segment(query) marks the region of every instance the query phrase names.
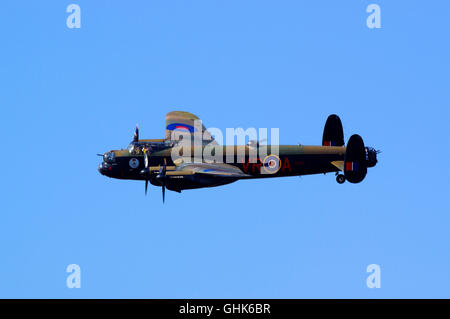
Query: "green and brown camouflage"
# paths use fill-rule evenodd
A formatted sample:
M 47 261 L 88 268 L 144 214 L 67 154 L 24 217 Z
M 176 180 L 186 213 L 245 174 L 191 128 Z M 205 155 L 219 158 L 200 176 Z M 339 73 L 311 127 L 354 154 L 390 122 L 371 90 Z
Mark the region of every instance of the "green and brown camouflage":
M 134 138 L 127 149 L 110 151 L 103 155 L 103 161 L 99 167 L 99 173 L 112 178 L 146 181 L 146 190 L 148 183 L 179 192 L 186 189 L 212 187 L 231 183 L 240 179 L 248 179 L 318 174 L 336 172 L 338 183 L 343 183 L 346 179 L 353 183 L 361 183 L 367 172 L 367 168 L 375 166 L 377 162 L 377 151 L 370 147 L 365 147 L 361 137 L 354 135 L 350 138 L 346 148 L 344 145 L 342 125 L 338 115 L 330 115 L 325 125 L 321 146 L 291 145 L 259 145 L 221 146 L 217 144 L 202 124 L 194 123 L 200 119 L 191 113 L 177 111 L 166 114 L 166 139 L 140 139 L 137 127 Z M 173 132 L 178 130 L 191 134 L 200 128 L 207 139 L 198 145 L 181 145 L 178 141 L 173 139 Z M 211 144 L 215 151 L 213 155 L 205 156 L 211 149 Z

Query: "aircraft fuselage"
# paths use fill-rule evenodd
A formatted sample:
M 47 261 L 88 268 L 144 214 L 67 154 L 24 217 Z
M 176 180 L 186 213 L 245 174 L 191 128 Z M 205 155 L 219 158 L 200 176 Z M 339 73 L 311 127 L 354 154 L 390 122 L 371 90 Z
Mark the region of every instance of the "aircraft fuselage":
M 257 155 L 259 151 L 246 146 L 222 146 L 222 162 L 236 167 L 249 176 L 241 179 L 263 178 L 307 175 L 340 171 L 337 167 L 332 164 L 333 161 L 344 161 L 346 147 L 289 145 L 280 145 L 278 149 L 279 167 L 277 171 L 268 173 L 264 170 L 263 163 L 264 159 Z M 103 175 L 113 178 L 135 180 L 146 180 L 140 172 L 144 169 L 144 154 L 131 154 L 128 150 L 114 151 L 114 160 L 109 162 L 106 160 L 100 165 L 99 170 Z M 235 181 L 238 179 L 223 178 L 212 176 L 183 175 L 168 176 L 167 189 L 177 190 L 224 185 Z M 149 154 L 149 166 L 162 166 L 165 158 L 168 171 L 174 170 L 176 166 L 172 159 L 172 147 Z M 159 186 L 159 183 L 150 179 L 150 183 Z M 194 146 L 190 154 L 197 154 Z M 271 149 L 268 145 L 266 153 L 270 154 Z M 234 154 L 232 159 L 226 154 Z M 193 162 L 194 158 L 189 158 Z

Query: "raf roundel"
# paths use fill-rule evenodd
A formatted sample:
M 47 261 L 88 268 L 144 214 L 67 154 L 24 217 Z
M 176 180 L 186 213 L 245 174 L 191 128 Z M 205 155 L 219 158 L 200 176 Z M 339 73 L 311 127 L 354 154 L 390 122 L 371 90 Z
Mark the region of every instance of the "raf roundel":
M 139 160 L 135 158 L 132 158 L 129 162 L 129 166 L 134 169 L 138 167 L 139 165 Z
M 173 123 L 168 125 L 167 125 L 166 129 L 169 130 L 179 131 L 190 132 L 192 133 L 196 131 L 196 128 L 190 125 L 183 123 Z
M 277 173 L 281 166 L 280 163 L 280 159 L 278 156 L 274 155 L 270 155 L 266 156 L 263 162 L 263 167 L 266 173 L 271 174 Z

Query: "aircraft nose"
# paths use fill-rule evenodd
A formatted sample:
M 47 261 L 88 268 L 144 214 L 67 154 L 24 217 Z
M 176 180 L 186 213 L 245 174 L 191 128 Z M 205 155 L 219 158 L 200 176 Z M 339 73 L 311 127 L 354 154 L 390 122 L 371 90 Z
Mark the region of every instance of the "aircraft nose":
M 114 172 L 113 168 L 115 161 L 115 155 L 114 151 L 111 151 L 104 154 L 103 155 L 103 161 L 99 164 L 98 169 L 99 173 L 106 176 L 111 177 Z
M 98 172 L 103 175 L 105 174 L 105 169 L 103 167 L 103 163 L 100 163 L 98 167 Z
M 108 175 L 108 172 L 112 170 L 112 167 L 108 164 L 104 162 L 103 162 L 99 164 L 98 168 L 98 172 L 103 175 Z

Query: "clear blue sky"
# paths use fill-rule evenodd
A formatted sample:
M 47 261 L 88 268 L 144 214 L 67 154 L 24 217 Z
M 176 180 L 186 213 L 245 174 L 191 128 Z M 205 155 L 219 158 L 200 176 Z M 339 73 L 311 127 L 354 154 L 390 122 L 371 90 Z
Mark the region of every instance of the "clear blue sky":
M 2 156 L 0 235 L 0 297 L 117 298 L 287 298 L 322 297 L 331 298 L 450 297 L 450 210 L 447 205 L 450 186 L 448 129 L 450 100 L 449 85 L 450 64 L 449 1 L 101 1 L 0 1 L 1 74 L 0 85 Z M 379 163 L 361 184 L 337 184 L 333 174 L 264 180 L 242 181 L 224 187 L 168 193 L 163 206 L 160 189 L 152 186 L 144 198 L 144 182 L 111 180 L 96 171 L 100 158 L 94 154 L 126 146 L 132 138 L 134 127 L 139 122 L 142 138 L 163 138 L 165 113 L 174 110 L 186 110 L 198 115 L 207 127 L 279 127 L 281 144 L 320 144 L 323 125 L 329 113 L 338 113 L 342 119 L 347 140 L 353 132 L 361 135 L 367 144 L 382 150 Z M 72 2 L 81 6 L 81 29 L 66 28 L 66 7 Z M 381 289 L 366 288 L 366 266 L 373 263 L 381 265 Z M 73 263 L 81 266 L 81 289 L 66 288 L 66 266 Z M 368 29 L 366 7 L 371 3 L 380 4 L 382 29 Z

